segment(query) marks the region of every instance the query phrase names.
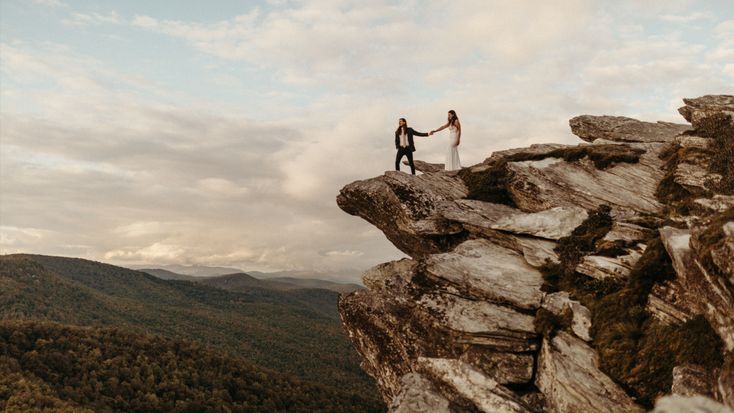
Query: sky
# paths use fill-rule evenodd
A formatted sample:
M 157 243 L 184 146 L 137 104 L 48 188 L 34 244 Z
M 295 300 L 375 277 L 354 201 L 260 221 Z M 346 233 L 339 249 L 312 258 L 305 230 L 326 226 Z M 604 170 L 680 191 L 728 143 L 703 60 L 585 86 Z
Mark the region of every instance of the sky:
M 262 1 L 168 1 L 0 0 L 0 253 L 22 252 L 79 257 L 120 265 L 163 264 L 210 265 L 262 271 L 300 270 L 343 281 L 355 281 L 365 268 L 404 256 L 375 227 L 338 209 L 335 198 L 341 188 L 352 181 L 377 176 L 394 167 L 394 130 L 401 116 L 419 132 L 442 126 L 448 109 L 455 109 L 462 123 L 460 154 L 463 166 L 479 163 L 494 151 L 545 142 L 580 143 L 569 131 L 568 119 L 579 114 L 620 115 L 651 121 L 685 122 L 677 112 L 683 98 L 712 94 L 734 94 L 734 4 L 730 0 L 712 1 L 455 0 L 425 1 L 276 0 Z M 415 158 L 430 162 L 443 162 L 448 142 L 447 131 L 417 140 Z

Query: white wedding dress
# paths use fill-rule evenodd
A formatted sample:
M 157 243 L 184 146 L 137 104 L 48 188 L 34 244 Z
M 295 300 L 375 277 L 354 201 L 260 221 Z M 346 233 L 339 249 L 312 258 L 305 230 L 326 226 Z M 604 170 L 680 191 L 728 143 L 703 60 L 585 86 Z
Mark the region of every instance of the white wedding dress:
M 458 128 L 451 126 L 449 128 L 450 133 L 449 136 L 449 145 L 446 157 L 445 170 L 450 171 L 457 170 L 461 169 L 461 168 L 458 150 Z

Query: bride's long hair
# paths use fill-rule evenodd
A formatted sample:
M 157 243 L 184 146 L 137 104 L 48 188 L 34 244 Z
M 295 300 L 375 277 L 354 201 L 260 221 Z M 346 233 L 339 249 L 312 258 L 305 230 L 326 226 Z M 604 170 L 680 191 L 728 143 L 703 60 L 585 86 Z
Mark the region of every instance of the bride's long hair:
M 448 113 L 452 115 L 449 119 L 449 121 L 448 121 L 450 126 L 454 126 L 456 121 L 458 121 L 458 118 L 455 111 L 453 110 L 449 110 Z
M 400 135 L 401 133 L 401 128 L 405 128 L 406 134 L 407 132 L 407 122 L 405 118 L 400 118 L 399 121 L 402 121 L 406 124 L 402 125 L 399 125 L 395 133 L 396 135 Z

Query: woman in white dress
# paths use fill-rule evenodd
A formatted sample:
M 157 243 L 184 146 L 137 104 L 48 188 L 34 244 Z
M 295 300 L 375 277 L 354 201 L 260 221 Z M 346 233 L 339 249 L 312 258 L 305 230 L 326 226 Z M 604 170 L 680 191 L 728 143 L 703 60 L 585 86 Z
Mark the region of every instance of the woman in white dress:
M 449 171 L 457 170 L 461 169 L 460 161 L 458 151 L 458 147 L 460 143 L 461 133 L 461 125 L 455 111 L 453 110 L 449 110 L 447 123 L 439 128 L 430 132 L 431 135 L 448 127 L 450 132 L 449 139 L 449 145 L 446 157 L 445 169 Z

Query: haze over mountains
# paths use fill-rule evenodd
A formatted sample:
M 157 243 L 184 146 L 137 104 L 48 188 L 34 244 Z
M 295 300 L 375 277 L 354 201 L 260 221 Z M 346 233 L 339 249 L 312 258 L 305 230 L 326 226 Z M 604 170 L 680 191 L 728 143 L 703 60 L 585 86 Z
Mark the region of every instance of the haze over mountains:
M 270 273 L 255 272 L 247 273 L 239 271 L 218 274 L 218 272 L 231 269 L 220 267 L 195 267 L 175 266 L 187 272 L 181 273 L 169 269 L 157 268 L 142 268 L 138 270 L 165 280 L 180 280 L 196 282 L 224 289 L 236 291 L 252 288 L 260 288 L 280 290 L 311 289 L 324 289 L 343 294 L 365 288 L 360 285 L 352 283 L 343 283 L 313 278 L 304 278 L 298 276 L 311 273 L 293 271 Z M 206 273 L 214 275 L 194 275 L 195 273 L 202 274 Z
M 348 341 L 340 323 L 336 307 L 339 293 L 319 288 L 293 288 L 285 282 L 283 288 L 274 288 L 275 282 L 264 282 L 242 273 L 221 277 L 199 278 L 198 282 L 158 278 L 143 272 L 81 259 L 35 255 L 16 254 L 0 256 L 0 320 L 40 320 L 79 326 L 113 326 L 139 334 L 154 334 L 179 340 L 196 342 L 220 353 L 248 360 L 256 365 L 275 370 L 308 383 L 321 383 L 334 391 L 347 392 L 374 401 L 379 400 L 372 381 L 360 368 L 356 353 Z M 159 276 L 177 276 L 181 274 L 159 272 Z

